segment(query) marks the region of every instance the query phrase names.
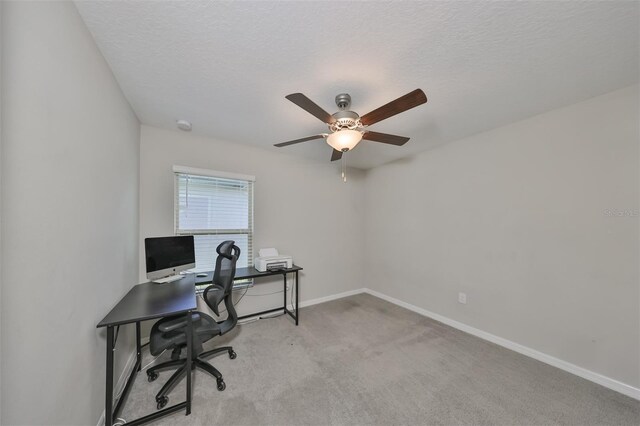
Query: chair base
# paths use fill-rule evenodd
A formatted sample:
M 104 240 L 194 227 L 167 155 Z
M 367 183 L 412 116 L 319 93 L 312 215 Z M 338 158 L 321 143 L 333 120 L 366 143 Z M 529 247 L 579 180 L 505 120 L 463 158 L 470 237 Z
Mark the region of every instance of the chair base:
M 186 358 L 175 360 L 171 360 L 152 367 L 147 370 L 147 376 L 149 382 L 155 381 L 158 377 L 158 371 L 174 367 L 179 367 L 171 376 L 156 395 L 157 408 L 161 409 L 168 403 L 169 399 L 167 395 L 180 381 L 186 374 Z M 226 387 L 222 374 L 212 365 L 203 359 L 224 352 L 228 352 L 230 359 L 235 359 L 237 355 L 231 346 L 224 346 L 200 354 L 191 361 L 192 370 L 197 367 L 205 371 L 215 377 L 217 382 L 217 387 L 219 391 L 224 391 Z

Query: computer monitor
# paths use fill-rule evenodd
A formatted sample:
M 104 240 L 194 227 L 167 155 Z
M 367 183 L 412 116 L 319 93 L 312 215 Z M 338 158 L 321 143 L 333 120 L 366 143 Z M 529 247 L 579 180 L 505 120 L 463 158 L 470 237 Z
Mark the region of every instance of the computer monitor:
M 149 280 L 154 280 L 171 275 L 175 275 L 179 272 L 195 267 L 194 236 L 172 236 L 170 237 L 157 237 L 145 239 L 146 275 Z

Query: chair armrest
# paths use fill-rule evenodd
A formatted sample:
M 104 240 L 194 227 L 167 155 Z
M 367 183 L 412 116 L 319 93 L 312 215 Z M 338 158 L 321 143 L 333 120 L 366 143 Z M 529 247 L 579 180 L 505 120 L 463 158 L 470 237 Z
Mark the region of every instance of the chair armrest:
M 164 322 L 158 326 L 158 330 L 163 333 L 165 333 L 181 329 L 187 327 L 187 322 L 186 317 L 183 316 Z M 199 313 L 193 313 L 191 317 L 192 324 L 196 325 L 196 323 L 200 322 L 201 318 Z

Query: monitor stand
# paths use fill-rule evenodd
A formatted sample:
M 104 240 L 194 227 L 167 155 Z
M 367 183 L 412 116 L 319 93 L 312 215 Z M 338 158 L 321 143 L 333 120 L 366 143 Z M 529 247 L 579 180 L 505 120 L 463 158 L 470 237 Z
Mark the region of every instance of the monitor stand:
M 151 281 L 154 283 L 159 284 L 163 284 L 168 283 L 182 279 L 185 275 L 181 275 L 177 274 L 178 275 L 173 275 L 166 277 L 154 280 Z

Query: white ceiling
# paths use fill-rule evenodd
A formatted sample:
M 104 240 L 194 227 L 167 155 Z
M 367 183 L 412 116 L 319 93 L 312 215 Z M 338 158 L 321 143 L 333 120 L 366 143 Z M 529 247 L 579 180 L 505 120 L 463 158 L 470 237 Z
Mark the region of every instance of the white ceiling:
M 423 88 L 429 99 L 429 103 L 371 126 L 372 130 L 412 137 L 403 148 L 363 141 L 347 158 L 350 166 L 369 168 L 451 141 L 639 82 L 639 2 L 348 2 L 305 1 L 289 2 L 234 2 L 76 1 L 77 7 L 142 123 L 174 130 L 176 118 L 191 120 L 194 133 L 239 143 L 248 144 L 329 161 L 331 149 L 321 139 L 285 148 L 273 148 L 271 144 L 327 131 L 321 122 L 283 97 L 288 94 L 301 91 L 330 113 L 336 112 L 334 96 L 345 91 L 353 96 L 352 109 L 362 115 L 414 89 Z

